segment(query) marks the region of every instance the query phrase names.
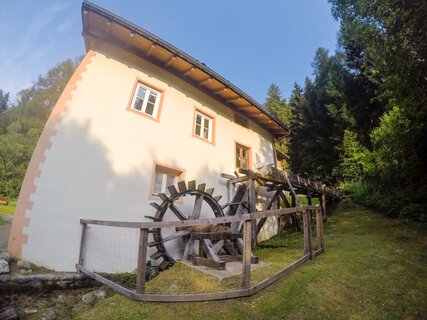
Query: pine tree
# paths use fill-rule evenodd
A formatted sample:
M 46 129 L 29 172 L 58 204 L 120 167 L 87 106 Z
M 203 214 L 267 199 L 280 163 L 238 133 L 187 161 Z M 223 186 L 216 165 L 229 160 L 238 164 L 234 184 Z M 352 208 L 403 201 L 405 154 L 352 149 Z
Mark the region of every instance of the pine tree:
M 282 122 L 289 127 L 291 118 L 291 111 L 284 98 L 282 98 L 282 95 L 278 86 L 273 83 L 268 88 L 266 101 L 264 104 L 265 108 L 276 118 Z M 287 157 L 289 152 L 289 138 L 282 138 L 281 140 L 276 142 L 275 145 L 276 149 Z M 282 167 L 286 168 L 289 166 L 286 160 L 282 162 Z

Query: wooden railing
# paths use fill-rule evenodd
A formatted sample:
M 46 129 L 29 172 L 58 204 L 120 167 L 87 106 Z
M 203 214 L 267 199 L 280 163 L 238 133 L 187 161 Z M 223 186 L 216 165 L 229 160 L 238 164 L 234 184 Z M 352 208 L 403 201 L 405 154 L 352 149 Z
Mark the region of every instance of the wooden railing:
M 249 296 L 261 290 L 282 277 L 306 261 L 315 257 L 324 251 L 323 238 L 323 221 L 320 206 L 302 206 L 298 207 L 263 211 L 237 216 L 228 216 L 216 218 L 178 221 L 146 222 L 127 222 L 81 219 L 82 230 L 80 248 L 79 261 L 76 265 L 77 270 L 93 278 L 115 290 L 133 299 L 143 301 L 162 301 L 167 302 L 217 300 Z M 243 230 L 242 284 L 240 289 L 222 292 L 189 294 L 151 294 L 145 292 L 145 277 L 147 261 L 147 242 L 149 230 L 154 228 L 175 227 L 184 227 L 221 224 L 243 221 L 244 225 Z M 252 221 L 275 216 L 289 215 L 299 213 L 303 215 L 304 250 L 304 254 L 298 259 L 272 276 L 250 287 L 251 271 L 251 243 Z M 123 228 L 135 228 L 140 230 L 139 239 L 136 287 L 135 291 L 131 290 L 109 280 L 101 275 L 86 268 L 84 259 L 86 238 L 88 225 L 96 225 Z M 315 215 L 316 225 L 316 234 L 318 246 L 317 250 L 313 250 L 311 241 L 312 219 Z

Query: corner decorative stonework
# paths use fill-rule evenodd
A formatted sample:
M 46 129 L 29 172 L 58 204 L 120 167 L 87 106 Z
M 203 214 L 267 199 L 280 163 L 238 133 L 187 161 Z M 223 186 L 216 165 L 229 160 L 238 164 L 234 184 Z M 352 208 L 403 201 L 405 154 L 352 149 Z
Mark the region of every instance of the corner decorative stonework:
M 45 151 L 51 148 L 52 144 L 50 138 L 56 135 L 57 131 L 56 126 L 61 120 L 62 113 L 66 111 L 69 103 L 72 99 L 73 91 L 77 89 L 79 81 L 82 80 L 84 74 L 91 63 L 93 58 L 96 56 L 96 52 L 89 50 L 69 81 L 57 102 L 50 115 L 36 146 L 26 172 L 25 177 L 20 192 L 11 228 L 8 245 L 8 251 L 11 256 L 18 258 L 22 258 L 22 245 L 27 243 L 28 237 L 24 232 L 23 228 L 29 226 L 30 220 L 27 216 L 27 211 L 32 210 L 33 204 L 31 200 L 31 196 L 36 190 L 35 180 L 41 175 L 40 165 L 46 160 Z

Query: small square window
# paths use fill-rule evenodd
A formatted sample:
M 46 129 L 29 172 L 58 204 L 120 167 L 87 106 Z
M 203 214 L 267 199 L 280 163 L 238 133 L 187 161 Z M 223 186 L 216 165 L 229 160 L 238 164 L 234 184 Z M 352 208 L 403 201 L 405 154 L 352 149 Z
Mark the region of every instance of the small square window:
M 160 98 L 161 93 L 155 90 L 140 83 L 138 83 L 135 92 L 131 105 L 131 109 L 149 116 L 156 119 L 157 115 L 159 106 Z
M 239 144 L 236 144 L 236 151 L 235 155 L 236 159 L 236 168 L 239 169 L 249 169 L 250 167 L 250 148 L 243 146 Z
M 169 191 L 168 191 L 167 187 L 172 185 L 177 186 L 178 181 L 182 180 L 184 171 L 179 169 L 169 167 L 163 165 L 155 164 L 154 171 L 155 169 L 154 176 L 154 181 L 152 187 L 152 196 L 156 196 L 160 193 L 165 193 L 166 195 L 170 195 Z
M 201 138 L 210 142 L 212 142 L 213 128 L 213 119 L 210 117 L 198 111 L 196 111 L 194 129 L 194 135 L 195 135 Z

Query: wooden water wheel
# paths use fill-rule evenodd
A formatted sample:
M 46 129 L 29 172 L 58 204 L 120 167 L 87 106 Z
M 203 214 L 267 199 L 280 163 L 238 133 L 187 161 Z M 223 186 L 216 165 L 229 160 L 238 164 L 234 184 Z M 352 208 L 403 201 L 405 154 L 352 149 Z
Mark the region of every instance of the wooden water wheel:
M 240 260 L 243 252 L 243 243 L 240 224 L 226 224 L 222 225 L 208 225 L 184 228 L 158 228 L 153 230 L 153 241 L 147 245 L 156 248 L 156 252 L 149 257 L 154 260 L 163 259 L 158 268 L 163 270 L 174 264 L 177 259 L 192 260 L 194 264 L 200 264 L 219 269 L 225 269 L 226 262 Z M 225 215 L 223 208 L 228 207 L 227 215 L 241 214 L 242 209 L 247 201 L 242 201 L 247 187 L 243 184 L 231 202 L 221 207 L 219 201 L 222 196 L 213 196 L 214 188 L 206 189 L 206 183 L 197 185 L 195 181 L 180 181 L 178 185 L 178 189 L 174 186 L 168 186 L 169 195 L 162 193 L 158 195 L 163 203 L 150 203 L 157 210 L 153 217 L 146 216 L 154 221 L 185 220 L 214 217 L 221 217 Z M 181 247 L 182 254 L 178 256 L 172 254 L 170 248 L 174 246 Z M 254 256 L 252 261 L 255 263 L 259 260 Z M 185 200 L 186 210 L 181 206 Z M 199 248 L 194 248 L 196 240 Z M 189 200 L 190 196 L 193 200 Z
M 155 216 L 145 216 L 155 221 L 185 220 L 194 219 L 199 219 L 203 209 L 203 217 L 223 217 L 224 213 L 219 203 L 222 196 L 213 196 L 214 188 L 206 189 L 206 184 L 204 183 L 197 185 L 195 180 L 187 182 L 188 184 L 184 181 L 178 182 L 178 189 L 174 186 L 168 186 L 169 195 L 162 193 L 158 195 L 163 203 L 150 203 L 156 210 Z M 182 259 L 186 260 L 194 243 L 194 239 L 191 239 L 189 230 L 174 230 L 163 228 L 158 228 L 153 230 L 153 241 L 147 244 L 150 247 L 156 247 L 156 252 L 150 256 L 154 260 L 164 259 L 158 267 L 163 270 L 174 264 L 176 259 L 172 254 L 168 252 L 168 245 L 185 246 Z M 180 207 L 184 200 L 184 197 L 187 204 L 192 202 L 192 209 L 183 211 Z M 189 197 L 194 198 L 194 200 L 188 200 Z

